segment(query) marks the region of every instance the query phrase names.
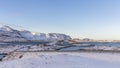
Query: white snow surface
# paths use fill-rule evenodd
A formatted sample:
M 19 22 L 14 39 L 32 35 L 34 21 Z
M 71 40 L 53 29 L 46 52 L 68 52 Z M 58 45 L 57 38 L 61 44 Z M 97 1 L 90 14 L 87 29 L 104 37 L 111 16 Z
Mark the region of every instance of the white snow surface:
M 0 62 L 0 68 L 119 68 L 120 66 L 120 60 L 119 58 L 120 54 L 118 53 L 105 53 L 89 52 L 28 52 L 24 53 L 16 53 L 13 55 L 12 56 L 14 57 L 10 57 L 6 60 L 2 62 Z M 24 56 L 20 59 L 16 56 L 20 56 L 18 55 L 22 55 Z
M 107 50 L 116 51 L 120 51 L 120 45 L 119 47 L 117 46 L 93 46 L 95 47 L 83 48 L 86 50 Z

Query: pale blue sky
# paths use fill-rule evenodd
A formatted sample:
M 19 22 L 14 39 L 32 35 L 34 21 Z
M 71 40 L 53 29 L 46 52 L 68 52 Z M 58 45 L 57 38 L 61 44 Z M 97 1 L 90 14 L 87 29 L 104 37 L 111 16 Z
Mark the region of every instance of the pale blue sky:
M 0 22 L 3 23 L 12 24 L 22 26 L 27 29 L 32 30 L 30 31 L 44 32 L 49 33 L 47 32 L 59 33 L 63 33 L 73 36 L 71 37 L 85 38 L 102 39 L 120 39 L 120 0 L 0 0 Z

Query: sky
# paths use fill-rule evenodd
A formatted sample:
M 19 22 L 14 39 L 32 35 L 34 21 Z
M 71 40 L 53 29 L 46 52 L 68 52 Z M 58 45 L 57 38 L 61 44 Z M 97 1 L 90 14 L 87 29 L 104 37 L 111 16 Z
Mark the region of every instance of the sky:
M 24 29 L 26 29 L 37 32 L 46 33 L 64 33 L 69 35 L 73 37 L 74 38 L 86 38 L 97 39 L 116 40 L 120 40 L 120 0 L 0 0 L 0 23 L 2 24 L 6 24 L 15 25 L 20 27 Z

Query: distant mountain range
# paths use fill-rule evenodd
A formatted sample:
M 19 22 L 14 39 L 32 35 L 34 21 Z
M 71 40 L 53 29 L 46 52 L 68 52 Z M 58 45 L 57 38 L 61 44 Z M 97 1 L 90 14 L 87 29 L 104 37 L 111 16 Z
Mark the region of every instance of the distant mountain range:
M 71 39 L 71 37 L 67 35 L 58 33 L 46 33 L 48 34 L 44 33 L 39 33 L 31 32 L 27 30 L 19 30 L 11 28 L 10 26 L 4 25 L 5 26 L 1 26 L 0 29 L 0 42 L 13 42 L 17 41 L 21 42 L 28 41 L 47 41 L 62 40 L 66 40 Z

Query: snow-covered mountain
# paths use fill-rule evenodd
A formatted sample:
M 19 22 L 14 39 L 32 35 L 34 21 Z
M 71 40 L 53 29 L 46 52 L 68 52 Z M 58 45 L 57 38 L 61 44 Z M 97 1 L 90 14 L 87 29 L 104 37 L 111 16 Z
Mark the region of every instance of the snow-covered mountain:
M 67 35 L 58 33 L 46 33 L 48 34 L 44 33 L 38 33 L 32 32 L 25 30 L 18 30 L 14 29 L 9 26 L 3 25 L 5 26 L 1 26 L 0 29 L 0 42 L 5 42 L 20 41 L 46 41 L 61 40 L 66 40 L 71 39 L 71 37 Z

